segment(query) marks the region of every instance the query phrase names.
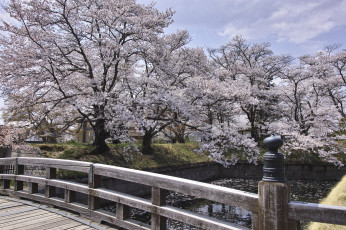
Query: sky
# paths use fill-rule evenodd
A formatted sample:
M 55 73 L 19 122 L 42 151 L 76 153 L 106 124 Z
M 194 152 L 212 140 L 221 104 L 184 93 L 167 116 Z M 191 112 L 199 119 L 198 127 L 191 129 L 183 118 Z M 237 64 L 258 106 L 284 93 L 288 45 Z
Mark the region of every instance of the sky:
M 254 43 L 261 42 L 270 42 L 274 54 L 287 54 L 297 57 L 307 54 L 312 54 L 322 49 L 326 46 L 338 43 L 342 45 L 340 49 L 346 49 L 346 0 L 287 0 L 283 1 L 273 0 L 156 0 L 156 8 L 162 11 L 170 8 L 176 13 L 173 17 L 174 23 L 167 28 L 166 32 L 171 33 L 181 29 L 188 30 L 191 36 L 191 41 L 188 46 L 193 47 L 212 48 L 216 48 L 230 41 L 233 36 L 240 35 Z M 0 9 L 0 17 L 8 21 L 8 16 Z M 151 0 L 137 0 L 138 3 L 147 4 L 154 2 Z M 0 97 L 0 107 L 3 106 L 3 101 Z M 0 118 L 0 124 L 4 122 Z
M 346 49 L 346 0 L 288 0 L 282 1 L 270 0 L 162 0 L 156 0 L 156 7 L 160 10 L 164 10 L 170 8 L 175 11 L 174 22 L 166 32 L 173 32 L 179 29 L 185 29 L 189 31 L 192 39 L 189 45 L 193 47 L 216 48 L 230 41 L 233 36 L 240 35 L 252 42 L 271 42 L 271 47 L 275 54 L 289 54 L 294 57 L 298 57 L 307 54 L 312 54 L 328 45 L 339 43 L 344 45 L 340 48 Z M 147 4 L 151 3 L 151 0 L 139 0 L 136 2 Z

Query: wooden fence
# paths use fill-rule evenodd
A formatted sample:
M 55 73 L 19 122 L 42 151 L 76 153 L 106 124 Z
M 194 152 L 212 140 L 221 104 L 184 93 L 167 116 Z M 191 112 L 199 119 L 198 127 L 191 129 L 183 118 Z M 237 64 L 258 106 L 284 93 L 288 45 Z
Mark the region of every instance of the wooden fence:
M 2 158 L 0 162 L 0 166 L 4 168 L 13 168 L 13 170 L 3 171 L 0 175 L 1 186 L 0 194 L 33 200 L 71 210 L 91 219 L 110 223 L 126 229 L 166 229 L 167 217 L 196 227 L 200 229 L 248 229 L 241 226 L 184 210 L 165 204 L 167 191 L 173 191 L 232 206 L 243 208 L 252 211 L 252 229 L 268 229 L 272 220 L 271 216 L 281 215 L 286 225 L 272 223 L 273 229 L 298 229 L 301 221 L 311 221 L 346 225 L 346 207 L 334 206 L 288 201 L 289 191 L 283 192 L 276 187 L 287 183 L 269 183 L 269 186 L 274 187 L 284 202 L 278 202 L 275 208 L 268 210 L 267 197 L 276 196 L 272 199 L 277 199 L 278 194 L 266 194 L 270 189 L 263 189 L 259 191 L 259 195 L 242 191 L 210 184 L 164 175 L 148 172 L 100 164 L 67 160 L 40 158 Z M 145 185 L 152 187 L 152 199 L 146 199 L 122 193 L 101 187 L 100 182 L 100 177 L 109 177 Z M 85 173 L 88 177 L 88 184 L 78 183 L 62 179 L 57 179 L 57 170 L 68 170 Z M 136 208 L 151 213 L 151 226 L 131 219 L 129 213 L 130 208 Z M 116 203 L 116 214 L 100 209 L 100 199 Z M 26 169 L 30 167 L 37 167 L 45 169 L 45 177 L 34 175 Z M 87 205 L 76 202 L 80 193 L 88 195 Z M 64 197 L 60 198 L 56 196 L 56 188 L 64 189 Z M 44 194 L 38 192 L 40 187 L 44 188 Z

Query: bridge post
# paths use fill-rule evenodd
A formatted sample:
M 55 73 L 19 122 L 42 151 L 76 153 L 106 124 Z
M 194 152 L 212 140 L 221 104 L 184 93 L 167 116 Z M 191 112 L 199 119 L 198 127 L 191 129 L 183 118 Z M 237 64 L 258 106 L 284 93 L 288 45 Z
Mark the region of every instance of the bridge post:
M 263 143 L 269 151 L 263 156 L 263 177 L 258 186 L 259 202 L 260 209 L 258 229 L 264 230 L 268 229 L 275 230 L 289 230 L 288 221 L 288 205 L 290 193 L 290 186 L 285 177 L 284 157 L 282 153 L 278 152 L 278 149 L 284 144 L 280 136 L 272 136 L 265 139 Z

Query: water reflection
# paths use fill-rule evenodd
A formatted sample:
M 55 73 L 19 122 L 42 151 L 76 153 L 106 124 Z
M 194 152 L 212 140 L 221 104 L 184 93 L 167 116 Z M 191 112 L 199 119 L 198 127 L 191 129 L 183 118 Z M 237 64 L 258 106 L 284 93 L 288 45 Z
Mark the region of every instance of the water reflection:
M 210 202 L 210 204 L 202 206 L 193 210 L 191 210 L 197 213 L 212 217 L 218 219 L 230 222 L 231 223 L 236 223 L 244 226 L 251 227 L 251 212 L 247 210 L 237 207 L 235 207 L 223 204 L 214 203 Z

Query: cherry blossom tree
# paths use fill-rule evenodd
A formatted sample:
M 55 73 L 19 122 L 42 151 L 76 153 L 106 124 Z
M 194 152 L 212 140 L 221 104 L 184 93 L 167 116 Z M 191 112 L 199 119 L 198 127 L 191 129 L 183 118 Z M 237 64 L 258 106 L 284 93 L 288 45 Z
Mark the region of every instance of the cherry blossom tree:
M 56 109 L 52 111 L 48 111 L 46 107 L 38 104 L 33 107 L 28 107 L 30 106 L 20 108 L 15 104 L 7 104 L 7 109 L 3 116 L 5 124 L 16 124 L 16 128 L 26 129 L 24 128 L 30 129 L 30 134 L 38 137 L 42 137 L 46 135 L 52 134 L 54 139 L 64 136 L 68 132 L 70 132 L 72 127 L 75 127 L 75 129 L 80 129 L 82 125 L 79 113 L 77 111 L 70 109 L 72 111 L 63 113 L 60 111 L 67 111 L 69 107 L 68 108 L 66 104 L 64 108 L 58 108 L 62 105 L 57 105 Z M 7 98 L 7 102 L 13 101 L 17 101 Z
M 338 46 L 337 44 L 332 46 L 328 46 L 325 50 L 319 52 L 314 55 L 307 55 L 302 58 L 302 60 L 309 68 L 315 78 L 319 80 L 319 83 L 318 83 L 320 91 L 330 98 L 340 114 L 345 120 L 346 116 L 346 51 L 337 52 Z
M 136 64 L 142 61 L 144 47 L 155 46 L 164 29 L 172 22 L 172 11 L 159 12 L 152 4 L 146 6 L 138 4 L 133 0 L 123 0 L 119 1 L 107 0 L 96 1 L 62 0 L 56 0 L 46 1 L 42 0 L 20 1 L 11 0 L 5 9 L 16 22 L 14 23 L 2 22 L 1 31 L 7 33 L 0 38 L 1 55 L 0 53 L 1 70 L 0 77 L 1 87 L 8 99 L 12 109 L 44 107 L 45 111 L 41 115 L 42 120 L 50 113 L 55 112 L 71 114 L 75 110 L 81 119 L 90 122 L 95 134 L 95 143 L 100 153 L 108 149 L 105 140 L 108 136 L 106 110 L 111 111 L 110 107 L 115 108 L 125 103 L 129 98 L 126 89 L 126 79 L 133 75 Z M 118 116 L 120 125 L 124 123 L 119 112 L 113 116 Z M 112 104 L 108 103 L 112 98 Z
M 279 78 L 283 69 L 290 63 L 291 59 L 289 56 L 275 56 L 270 49 L 270 43 L 258 44 L 260 43 L 251 44 L 240 36 L 236 36 L 227 44 L 222 46 L 218 49 L 210 50 L 210 54 L 217 72 L 219 79 L 225 81 L 225 84 L 241 84 L 235 82 L 242 82 L 242 85 L 246 85 L 244 88 L 249 90 L 249 94 L 245 96 L 240 96 L 236 98 L 243 113 L 245 114 L 250 125 L 251 136 L 257 142 L 261 140 L 266 133 L 266 129 L 265 125 L 271 118 L 276 116 L 275 111 L 275 106 L 277 102 L 277 95 L 273 94 L 273 80 Z
M 200 147 L 199 152 L 208 152 L 211 158 L 225 166 L 235 164 L 240 159 L 246 159 L 250 162 L 256 162 L 258 158 L 259 152 L 257 144 L 254 140 L 246 135 L 242 135 L 239 131 L 239 125 L 233 120 L 240 115 L 241 110 L 235 102 L 235 98 L 242 96 L 246 97 L 249 93 L 249 89 L 245 86 L 241 84 L 226 84 L 213 76 L 199 76 L 189 80 L 189 87 L 186 93 L 186 98 L 191 98 L 198 114 L 197 118 L 194 122 L 197 128 L 195 134 L 200 143 Z
M 278 103 L 278 110 L 281 113 L 276 120 L 268 124 L 269 129 L 273 132 L 283 135 L 286 139 L 285 143 L 285 147 L 288 153 L 297 150 L 304 152 L 312 151 L 319 154 L 320 157 L 339 166 L 343 166 L 343 163 L 338 160 L 336 155 L 344 152 L 346 150 L 341 146 L 336 144 L 336 138 L 334 132 L 340 130 L 340 122 L 341 116 L 331 97 L 326 94 L 326 88 L 325 84 L 305 62 L 305 57 L 303 57 L 300 64 L 293 66 L 286 70 L 281 82 L 277 86 L 276 90 L 280 91 L 280 103 Z
M 196 115 L 191 113 L 193 109 L 187 98 L 183 98 L 183 93 L 186 88 L 185 81 L 193 76 L 199 71 L 202 63 L 206 61 L 206 57 L 202 49 L 191 49 L 183 47 L 189 39 L 189 37 L 186 31 L 181 31 L 175 34 L 163 37 L 162 45 L 153 47 L 145 52 L 146 54 L 143 65 L 137 68 L 137 78 L 133 78 L 134 81 L 128 81 L 128 91 L 131 95 L 131 103 L 128 109 L 132 115 L 132 122 L 139 132 L 143 133 L 142 151 L 147 154 L 151 152 L 150 142 L 153 137 L 171 125 L 176 124 L 181 124 L 187 126 L 190 120 L 194 120 Z
M 10 126 L 0 125 L 0 147 L 5 147 L 7 148 L 17 144 L 22 144 L 26 135 L 25 136 L 25 131 L 24 129 L 11 127 Z
M 241 110 L 238 114 L 245 113 L 251 129 L 251 137 L 257 142 L 268 134 L 277 133 L 283 135 L 286 139 L 286 148 L 287 152 L 296 150 L 317 152 L 321 158 L 341 166 L 342 162 L 337 159 L 336 155 L 345 151 L 341 146 L 337 145 L 334 133 L 340 129 L 340 119 L 343 115 L 345 87 L 343 80 L 345 72 L 345 57 L 343 52 L 333 55 L 329 52 L 323 52 L 315 55 L 302 57 L 299 66 L 292 65 L 290 56 L 274 56 L 268 44 L 250 44 L 240 37 L 235 37 L 231 42 L 215 50 L 210 50 L 210 54 L 215 70 L 215 74 L 228 88 L 229 97 L 223 97 L 222 103 L 218 102 L 215 110 L 209 110 L 209 124 L 224 120 L 229 120 L 236 117 L 237 108 Z M 221 157 L 216 152 L 223 150 L 214 147 L 225 146 L 235 140 L 241 143 L 242 138 L 236 139 L 237 134 L 224 130 L 224 135 L 232 134 L 230 139 L 221 145 L 212 145 L 211 153 Z M 222 87 L 217 85 L 215 90 L 219 93 Z M 250 148 L 256 148 L 255 144 L 247 142 L 247 146 L 254 145 Z M 225 111 L 233 111 L 233 114 L 225 115 Z M 214 130 L 219 132 L 227 125 Z M 231 149 L 232 144 L 225 148 Z M 227 105 L 228 101 L 233 103 Z M 236 123 L 231 122 L 232 126 Z
M 302 58 L 298 66 L 291 65 L 291 57 L 283 55 L 279 56 L 273 54 L 268 43 L 252 44 L 239 36 L 234 37 L 231 42 L 209 52 L 209 58 L 201 48 L 186 48 L 190 38 L 187 31 L 180 31 L 170 34 L 164 34 L 164 29 L 172 23 L 173 12 L 169 10 L 160 13 L 154 6 L 137 4 L 135 0 L 105 0 L 91 1 L 69 0 L 30 0 L 26 1 L 10 0 L 5 9 L 15 21 L 2 23 L 0 42 L 0 89 L 6 99 L 8 115 L 15 121 L 23 120 L 26 125 L 37 129 L 44 120 L 61 131 L 78 121 L 82 123 L 88 122 L 94 130 L 96 152 L 102 154 L 108 150 L 105 140 L 109 137 L 122 141 L 132 141 L 127 132 L 133 128 L 143 134 L 142 153 L 151 154 L 151 141 L 154 136 L 170 128 L 182 127 L 183 132 L 193 133 L 201 144 L 200 152 L 207 151 L 212 159 L 225 165 L 235 164 L 240 158 L 246 158 L 250 163 L 258 159 L 258 143 L 267 135 L 274 132 L 290 137 L 287 147 L 295 149 L 310 149 L 318 151 L 323 158 L 338 163 L 334 155 L 342 150 L 336 148 L 331 134 L 340 128 L 340 118 L 345 116 L 345 51 L 334 54 L 331 50 Z M 244 114 L 251 130 L 251 137 L 242 134 L 238 131 L 246 127 L 237 120 Z

